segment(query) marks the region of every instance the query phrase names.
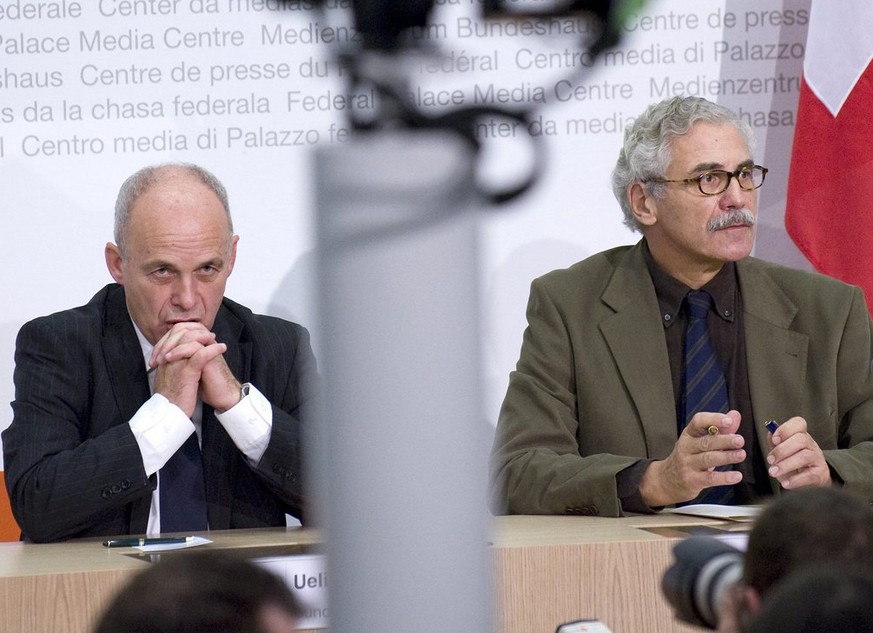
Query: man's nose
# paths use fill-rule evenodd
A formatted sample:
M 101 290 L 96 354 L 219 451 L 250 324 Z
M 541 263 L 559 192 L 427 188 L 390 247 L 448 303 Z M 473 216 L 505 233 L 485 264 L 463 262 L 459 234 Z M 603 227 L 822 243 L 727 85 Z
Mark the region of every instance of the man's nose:
M 757 195 L 755 190 L 750 191 L 742 189 L 736 177 L 731 177 L 727 188 L 721 194 L 721 206 L 728 207 L 745 206 L 748 200 L 749 195 L 753 196 Z
M 186 276 L 181 276 L 174 286 L 173 303 L 182 310 L 190 310 L 196 303 L 196 283 L 192 277 Z

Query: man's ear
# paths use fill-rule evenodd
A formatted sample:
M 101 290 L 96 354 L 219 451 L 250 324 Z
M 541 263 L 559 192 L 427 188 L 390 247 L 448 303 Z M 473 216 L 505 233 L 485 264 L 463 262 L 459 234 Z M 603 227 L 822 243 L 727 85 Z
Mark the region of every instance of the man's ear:
M 632 213 L 637 221 L 644 226 L 652 226 L 657 220 L 657 206 L 655 198 L 647 191 L 645 185 L 639 182 L 635 182 L 628 185 L 627 194 Z
M 227 275 L 229 276 L 232 272 L 235 265 L 236 256 L 237 252 L 237 246 L 239 239 L 239 235 L 233 235 L 231 241 L 229 260 L 227 266 Z
M 756 589 L 749 586 L 744 586 L 742 592 L 742 599 L 748 612 L 755 615 L 761 610 L 761 598 Z
M 739 633 L 746 630 L 751 620 L 755 619 L 761 608 L 761 598 L 756 589 L 739 582 L 731 586 L 725 594 L 726 597 L 719 609 L 718 633 Z
M 114 243 L 107 243 L 104 250 L 104 255 L 108 271 L 114 280 L 118 283 L 123 285 L 123 271 L 122 267 L 123 259 L 119 249 Z

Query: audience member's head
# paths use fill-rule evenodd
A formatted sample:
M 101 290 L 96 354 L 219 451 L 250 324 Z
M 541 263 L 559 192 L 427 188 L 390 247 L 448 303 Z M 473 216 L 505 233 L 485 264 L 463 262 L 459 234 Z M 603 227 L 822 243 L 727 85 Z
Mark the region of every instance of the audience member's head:
M 846 567 L 853 566 L 864 569 L 868 575 L 873 576 L 873 509 L 862 499 L 841 489 L 830 487 L 811 487 L 792 491 L 779 496 L 766 507 L 757 519 L 750 534 L 744 560 L 742 581 L 730 590 L 719 607 L 718 633 L 745 632 L 753 619 L 768 605 L 771 592 L 777 584 L 807 570 L 835 566 Z
M 825 568 L 809 568 L 793 573 L 773 587 L 761 609 L 745 629 L 745 633 L 866 633 L 873 630 L 873 577 L 869 571 L 840 566 Z
M 213 551 L 185 552 L 172 554 L 137 575 L 120 590 L 106 607 L 95 629 L 95 633 L 293 633 L 300 613 L 298 604 L 284 580 L 268 570 L 237 555 Z
M 743 582 L 763 597 L 774 583 L 796 570 L 807 565 L 851 564 L 863 560 L 873 571 L 873 510 L 865 501 L 838 488 L 811 488 L 797 490 L 783 495 L 766 507 L 758 518 L 750 534 L 745 559 Z

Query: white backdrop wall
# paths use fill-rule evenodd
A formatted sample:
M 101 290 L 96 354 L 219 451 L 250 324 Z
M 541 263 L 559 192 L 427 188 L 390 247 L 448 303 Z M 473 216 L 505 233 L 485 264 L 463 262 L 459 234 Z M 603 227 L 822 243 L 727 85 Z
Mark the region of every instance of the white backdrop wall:
M 84 303 L 109 280 L 102 249 L 111 236 L 113 199 L 122 180 L 143 165 L 170 160 L 195 161 L 214 171 L 227 185 L 240 245 L 227 294 L 255 310 L 294 319 L 317 333 L 314 304 L 311 155 L 314 144 L 341 143 L 347 136 L 349 103 L 366 108 L 373 102 L 369 91 L 347 96 L 329 41 L 345 38 L 344 9 L 331 9 L 325 17 L 303 0 L 280 9 L 273 0 L 60 0 L 56 2 L 0 1 L 0 173 L 3 222 L 7 231 L 2 257 L 0 336 L 0 430 L 11 422 L 14 338 L 21 325 L 32 317 Z M 623 224 L 608 182 L 625 125 L 649 103 L 674 94 L 698 94 L 740 110 L 757 131 L 758 161 L 771 169 L 761 194 L 758 257 L 809 268 L 784 231 L 783 220 L 787 175 L 810 0 L 652 0 L 628 23 L 620 49 L 599 58 L 582 78 L 571 75 L 586 59 L 574 54 L 587 24 L 568 20 L 552 21 L 543 37 L 527 24 L 502 25 L 480 21 L 478 0 L 438 0 L 431 27 L 421 37 L 447 54 L 439 63 L 410 62 L 411 88 L 429 112 L 440 111 L 443 99 L 478 106 L 490 98 L 498 105 L 517 108 L 532 97 L 538 109 L 534 131 L 546 145 L 549 164 L 535 190 L 498 212 L 483 212 L 481 274 L 485 398 L 482 417 L 493 423 L 520 346 L 529 282 L 535 277 L 609 247 L 638 240 Z M 508 131 L 486 126 L 478 132 L 496 142 L 488 153 L 489 172 L 515 171 L 523 129 Z

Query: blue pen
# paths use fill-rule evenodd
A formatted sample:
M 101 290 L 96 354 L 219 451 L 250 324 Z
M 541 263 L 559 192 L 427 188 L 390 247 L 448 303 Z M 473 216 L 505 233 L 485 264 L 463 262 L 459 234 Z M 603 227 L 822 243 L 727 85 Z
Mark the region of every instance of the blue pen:
M 778 425 L 775 420 L 771 420 L 765 423 L 765 427 L 767 428 L 770 433 L 774 433 L 778 428 Z

